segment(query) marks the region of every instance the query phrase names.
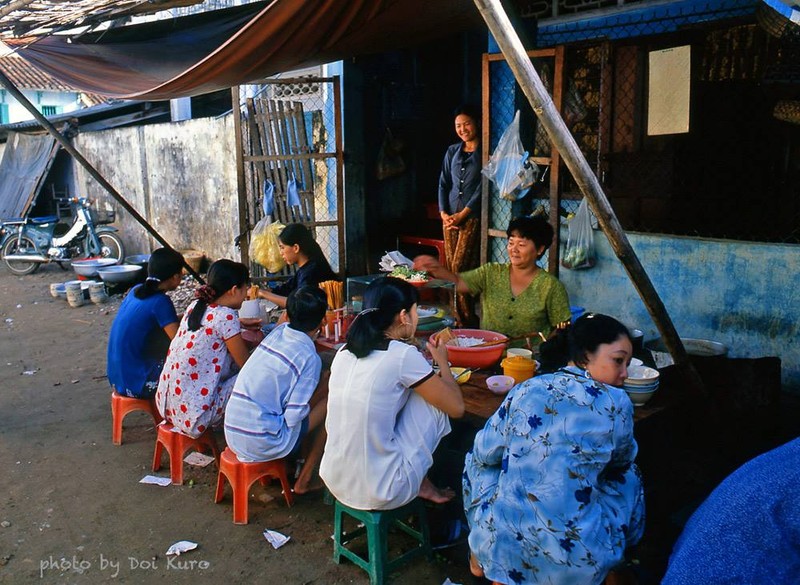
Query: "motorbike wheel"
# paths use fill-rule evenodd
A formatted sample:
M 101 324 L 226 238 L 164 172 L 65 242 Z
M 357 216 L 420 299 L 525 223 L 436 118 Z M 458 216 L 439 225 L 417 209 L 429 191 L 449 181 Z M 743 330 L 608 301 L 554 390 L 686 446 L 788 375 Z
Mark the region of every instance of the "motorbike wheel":
M 112 232 L 108 232 L 97 235 L 102 247 L 100 255 L 104 258 L 113 258 L 117 260 L 117 264 L 121 264 L 124 259 L 124 246 L 119 236 Z
M 2 254 L 4 262 L 9 271 L 17 275 L 26 275 L 36 272 L 40 266 L 40 263 L 36 262 L 17 261 L 17 260 L 12 261 L 5 258 L 9 255 L 20 253 L 19 237 L 10 237 L 3 246 L 2 250 Z M 34 242 L 30 239 L 23 236 L 21 253 L 25 253 L 27 250 L 36 251 Z

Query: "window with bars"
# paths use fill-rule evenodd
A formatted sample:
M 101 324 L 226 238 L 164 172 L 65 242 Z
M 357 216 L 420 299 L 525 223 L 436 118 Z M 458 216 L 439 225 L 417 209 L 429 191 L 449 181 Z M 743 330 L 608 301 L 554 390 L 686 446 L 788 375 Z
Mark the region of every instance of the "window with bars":
M 41 108 L 41 113 L 45 116 L 51 116 L 56 115 L 61 113 L 61 106 L 49 105 L 43 105 L 39 107 Z
M 0 124 L 7 124 L 10 122 L 9 117 L 9 111 L 8 104 L 4 103 L 0 103 Z

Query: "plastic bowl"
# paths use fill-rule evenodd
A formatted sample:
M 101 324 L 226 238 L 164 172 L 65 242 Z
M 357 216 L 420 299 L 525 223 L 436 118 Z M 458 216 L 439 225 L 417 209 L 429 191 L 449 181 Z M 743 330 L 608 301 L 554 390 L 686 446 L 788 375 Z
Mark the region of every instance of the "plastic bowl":
M 505 394 L 514 386 L 515 382 L 514 377 L 503 375 L 494 375 L 496 376 L 491 376 L 486 379 L 487 388 L 492 392 L 499 395 Z
M 458 384 L 464 384 L 470 379 L 472 371 L 462 376 L 460 375 L 467 370 L 467 368 L 461 367 L 451 367 L 450 369 L 451 373 L 456 380 Z
M 485 342 L 501 340 L 504 342 L 489 346 L 479 347 L 458 347 L 447 343 L 448 360 L 455 366 L 474 368 L 490 368 L 498 362 L 506 348 L 508 338 L 504 335 L 494 331 L 475 329 L 453 329 L 452 333 L 454 337 L 470 337 L 483 339 Z
M 141 266 L 133 265 L 119 265 L 100 269 L 98 271 L 99 276 L 104 282 L 113 284 L 134 282 L 138 277 L 141 271 L 143 270 Z
M 97 275 L 100 268 L 104 268 L 115 265 L 117 264 L 117 260 L 112 258 L 95 258 L 97 259 L 76 260 L 71 262 L 72 267 L 76 274 L 86 277 L 92 277 Z

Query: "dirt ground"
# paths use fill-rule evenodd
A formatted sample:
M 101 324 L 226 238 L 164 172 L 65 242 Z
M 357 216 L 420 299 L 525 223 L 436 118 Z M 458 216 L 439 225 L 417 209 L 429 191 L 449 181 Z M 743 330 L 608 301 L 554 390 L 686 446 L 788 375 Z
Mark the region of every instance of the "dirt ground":
M 145 413 L 131 413 L 126 419 L 121 447 L 111 443 L 110 389 L 105 374 L 106 337 L 122 297 L 115 297 L 107 304 L 72 308 L 63 300 L 50 297 L 49 284 L 73 279 L 73 272 L 46 265 L 36 274 L 18 278 L 0 266 L 0 370 L 3 374 L 0 395 L 0 465 L 4 497 L 0 501 L 0 583 L 102 583 L 114 580 L 127 583 L 152 583 L 163 578 L 175 583 L 257 582 L 295 584 L 369 583 L 365 572 L 349 563 L 338 565 L 332 561 L 333 508 L 324 504 L 321 493 L 297 499 L 293 508 L 286 508 L 277 483 L 266 487 L 256 484 L 250 502 L 250 524 L 243 526 L 233 525 L 230 495 L 220 504 L 213 504 L 216 469 L 185 466 L 183 486 L 160 487 L 138 483 L 151 470 L 154 442 L 153 423 Z M 473 583 L 466 566 L 466 544 L 437 552 L 435 561 L 419 560 L 392 575 L 393 583 L 440 584 L 448 578 L 455 583 Z M 164 555 L 170 545 L 181 540 L 195 541 L 200 547 L 177 558 Z M 288 544 L 275 551 L 262 536 L 266 527 L 292 537 Z M 169 476 L 167 463 L 157 475 Z

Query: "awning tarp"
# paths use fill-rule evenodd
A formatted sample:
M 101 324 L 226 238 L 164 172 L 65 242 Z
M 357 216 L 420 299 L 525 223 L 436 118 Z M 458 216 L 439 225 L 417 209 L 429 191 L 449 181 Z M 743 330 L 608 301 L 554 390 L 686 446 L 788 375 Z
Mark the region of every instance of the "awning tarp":
M 42 180 L 58 150 L 58 145 L 51 135 L 29 135 L 10 132 L 0 165 L 0 219 L 6 219 L 22 217 L 28 212 L 30 206 L 41 187 Z
M 83 90 L 123 99 L 167 99 L 201 94 L 265 78 L 271 75 L 304 66 L 410 46 L 477 26 L 482 22 L 472 0 L 273 0 L 267 2 L 177 19 L 126 27 L 78 37 L 50 36 L 18 49 L 18 54 L 62 81 Z

